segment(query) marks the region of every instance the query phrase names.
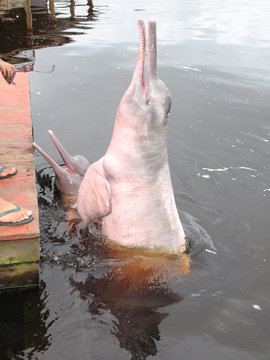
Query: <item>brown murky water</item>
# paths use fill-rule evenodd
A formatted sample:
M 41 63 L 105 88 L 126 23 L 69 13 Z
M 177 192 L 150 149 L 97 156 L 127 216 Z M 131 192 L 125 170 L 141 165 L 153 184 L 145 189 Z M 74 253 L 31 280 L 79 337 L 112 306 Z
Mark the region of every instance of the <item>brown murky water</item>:
M 60 161 L 59 157 L 48 137 L 47 130 L 52 128 L 72 154 L 82 154 L 92 162 L 104 154 L 110 139 L 115 113 L 122 95 L 130 81 L 137 54 L 138 37 L 136 23 L 137 19 L 155 18 L 158 26 L 158 54 L 159 74 L 171 92 L 172 107 L 168 138 L 169 158 L 177 205 L 186 231 L 192 243 L 190 258 L 162 260 L 110 255 L 103 246 L 98 223 L 92 225 L 87 233 L 79 229 L 76 220 L 61 201 L 55 188 L 51 170 L 41 157 L 36 157 L 41 233 L 40 291 L 0 296 L 0 359 L 151 359 L 246 359 L 269 359 L 270 345 L 269 277 L 270 273 L 270 149 L 269 97 L 270 93 L 270 33 L 269 29 L 270 5 L 268 1 L 245 2 L 241 0 L 222 2 L 216 0 L 168 1 L 94 1 L 94 8 L 86 1 L 32 1 L 32 3 L 0 1 L 0 51 L 5 59 L 17 64 L 18 69 L 30 71 L 32 115 L 35 141 Z

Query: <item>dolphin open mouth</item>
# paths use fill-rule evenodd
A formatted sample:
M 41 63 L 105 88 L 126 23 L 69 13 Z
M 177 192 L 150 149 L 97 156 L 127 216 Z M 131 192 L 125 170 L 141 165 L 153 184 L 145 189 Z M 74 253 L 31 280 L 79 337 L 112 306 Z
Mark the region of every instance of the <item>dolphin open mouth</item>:
M 156 57 L 157 59 L 156 40 L 156 23 L 153 21 L 149 21 L 148 26 L 148 48 L 147 61 L 146 82 L 144 76 L 144 72 L 146 56 L 146 31 L 144 23 L 142 20 L 138 20 L 139 36 L 139 48 L 137 62 L 131 84 L 132 83 L 139 83 L 143 90 L 144 94 L 145 94 L 150 80 L 157 78 L 157 64 Z
M 144 23 L 142 20 L 138 20 L 139 36 L 139 48 L 138 53 L 137 62 L 132 79 L 130 87 L 134 89 L 142 90 L 145 95 L 149 84 L 152 79 L 157 79 L 157 66 L 156 59 L 157 55 L 156 46 L 156 23 L 153 21 L 149 21 L 148 26 L 148 48 L 147 61 L 146 78 L 145 82 L 145 74 L 146 48 L 146 31 Z
M 53 169 L 56 175 L 58 176 L 65 172 L 63 168 L 58 165 L 54 160 L 54 159 L 50 157 L 47 153 L 34 142 L 33 141 L 33 145 L 36 150 L 46 159 Z
M 65 149 L 61 143 L 58 139 L 54 134 L 52 130 L 48 130 L 49 135 L 54 143 L 62 158 L 66 166 L 66 168 L 65 169 L 57 164 L 54 159 L 50 156 L 38 145 L 34 142 L 33 145 L 36 150 L 45 158 L 52 167 L 55 172 L 58 176 L 66 172 L 72 175 L 76 173 L 76 171 L 73 166 L 72 163 L 73 162 L 72 157 Z
M 69 173 L 74 174 L 75 172 L 75 170 L 72 164 L 72 158 L 71 156 L 66 150 L 58 139 L 54 134 L 52 130 L 48 130 L 48 133 L 55 145 L 66 166 L 68 168 L 66 169 Z

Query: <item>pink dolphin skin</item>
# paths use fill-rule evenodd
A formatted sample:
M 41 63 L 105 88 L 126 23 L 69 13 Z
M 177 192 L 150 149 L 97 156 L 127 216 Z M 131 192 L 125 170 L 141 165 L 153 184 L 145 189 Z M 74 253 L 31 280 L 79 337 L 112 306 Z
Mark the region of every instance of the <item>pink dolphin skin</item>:
M 146 82 L 144 78 L 144 71 L 146 48 L 146 33 L 143 21 L 139 20 L 139 50 L 137 62 L 131 83 L 121 100 L 117 113 L 113 133 L 109 147 L 104 157 L 91 165 L 86 172 L 79 188 L 77 202 L 77 210 L 83 222 L 87 224 L 100 217 L 102 218 L 102 234 L 114 244 L 132 248 L 141 248 L 173 254 L 181 253 L 186 250 L 186 241 L 184 231 L 176 207 L 168 163 L 167 140 L 167 130 L 171 103 L 168 89 L 158 77 L 156 59 L 156 22 L 150 21 L 148 27 L 148 51 L 146 75 Z
M 36 150 L 46 159 L 53 169 L 55 173 L 56 177 L 55 183 L 57 187 L 61 192 L 63 194 L 70 196 L 77 196 L 78 190 L 82 180 L 82 178 L 85 174 L 90 164 L 83 156 L 79 155 L 71 156 L 65 149 L 58 139 L 50 129 L 48 133 L 54 143 L 62 158 L 66 166 L 65 168 L 60 166 L 38 145 L 34 141 L 33 145 Z

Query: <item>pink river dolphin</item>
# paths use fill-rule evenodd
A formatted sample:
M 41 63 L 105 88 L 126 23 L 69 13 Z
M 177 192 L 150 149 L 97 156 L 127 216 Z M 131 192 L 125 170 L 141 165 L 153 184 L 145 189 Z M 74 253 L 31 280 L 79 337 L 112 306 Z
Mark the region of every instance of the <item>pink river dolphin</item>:
M 171 254 L 180 254 L 186 250 L 186 239 L 176 206 L 168 162 L 167 139 L 167 132 L 171 102 L 168 89 L 159 78 L 157 72 L 156 25 L 154 21 L 149 21 L 148 28 L 148 50 L 146 74 L 145 78 L 146 38 L 146 31 L 143 21 L 139 20 L 139 49 L 136 67 L 131 82 L 120 103 L 116 116 L 114 128 L 110 144 L 107 151 L 103 157 L 89 166 L 87 160 L 82 157 L 71 157 L 62 146 L 52 132 L 49 132 L 67 166 L 65 170 L 60 167 L 36 144 L 33 145 L 51 164 L 56 174 L 56 184 L 60 191 L 73 195 L 77 192 L 77 210 L 84 224 L 88 224 L 98 218 L 102 218 L 102 234 L 110 243 L 122 247 Z

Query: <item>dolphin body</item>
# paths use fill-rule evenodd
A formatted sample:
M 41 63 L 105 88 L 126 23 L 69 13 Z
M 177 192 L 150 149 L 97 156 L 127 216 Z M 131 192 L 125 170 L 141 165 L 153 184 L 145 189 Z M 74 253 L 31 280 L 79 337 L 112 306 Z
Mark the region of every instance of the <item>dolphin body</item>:
M 176 207 L 168 163 L 167 140 L 167 131 L 171 102 L 169 92 L 167 88 L 157 75 L 156 46 L 156 23 L 149 20 L 148 29 L 148 50 L 146 76 L 144 80 L 144 71 L 146 52 L 146 31 L 143 21 L 139 20 L 139 49 L 137 62 L 131 82 L 120 103 L 116 116 L 114 128 L 110 144 L 105 155 L 86 169 L 86 162 L 79 161 L 79 171 L 74 165 L 68 165 L 71 158 L 63 157 L 63 148 L 56 144 L 61 155 L 67 164 L 67 170 L 59 169 L 58 165 L 41 152 L 39 147 L 35 143 L 35 147 L 50 163 L 56 172 L 57 186 L 61 191 L 74 193 L 78 189 L 77 204 L 77 210 L 84 224 L 88 224 L 100 217 L 102 218 L 102 234 L 112 244 L 123 247 L 155 251 L 171 254 L 180 254 L 186 250 L 186 243 L 185 234 Z

